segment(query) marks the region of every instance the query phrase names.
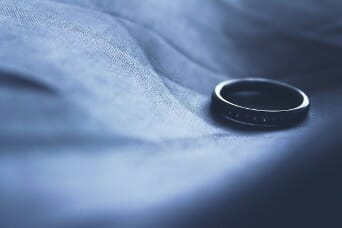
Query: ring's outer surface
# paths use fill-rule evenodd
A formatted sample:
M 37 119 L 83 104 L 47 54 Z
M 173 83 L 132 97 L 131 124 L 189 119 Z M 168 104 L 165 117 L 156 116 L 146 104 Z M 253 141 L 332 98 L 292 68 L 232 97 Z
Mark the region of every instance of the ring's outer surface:
M 256 126 L 270 127 L 287 126 L 296 123 L 305 118 L 310 106 L 310 102 L 308 96 L 301 90 L 288 84 L 277 81 L 265 79 L 251 78 L 253 79 L 231 80 L 222 82 L 217 85 L 212 95 L 212 108 L 216 115 L 239 123 Z M 244 106 L 235 101 L 234 103 L 222 95 L 223 90 L 240 88 L 242 91 L 245 86 L 247 88 L 252 86 L 255 89 L 266 90 L 268 89 L 272 91 L 276 89 L 285 90 L 294 96 L 298 96 L 298 103 L 288 109 L 269 109 L 271 110 L 253 108 Z

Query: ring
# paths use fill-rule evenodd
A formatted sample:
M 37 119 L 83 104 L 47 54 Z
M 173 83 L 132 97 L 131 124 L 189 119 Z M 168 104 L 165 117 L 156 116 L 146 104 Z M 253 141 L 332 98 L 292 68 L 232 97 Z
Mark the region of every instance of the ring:
M 281 82 L 265 79 L 243 79 L 241 80 L 231 80 L 222 82 L 217 85 L 212 95 L 212 108 L 215 114 L 226 119 L 232 120 L 239 123 L 256 126 L 274 127 L 294 124 L 305 118 L 310 106 L 310 102 L 308 97 L 304 92 L 297 88 Z

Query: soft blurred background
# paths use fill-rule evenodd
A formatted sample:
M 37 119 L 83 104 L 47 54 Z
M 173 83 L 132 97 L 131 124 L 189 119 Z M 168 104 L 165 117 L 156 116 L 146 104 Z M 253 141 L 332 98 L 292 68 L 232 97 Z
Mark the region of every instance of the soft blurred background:
M 342 199 L 341 194 L 341 109 L 342 2 L 334 0 L 271 1 L 267 0 L 51 0 L 0 0 L 0 227 L 94 227 L 341 227 Z M 238 129 L 215 121 L 209 113 L 210 95 L 215 85 L 222 80 L 245 77 L 262 77 L 276 79 L 295 85 L 307 92 L 313 102 L 309 118 L 299 126 L 279 131 L 258 131 Z

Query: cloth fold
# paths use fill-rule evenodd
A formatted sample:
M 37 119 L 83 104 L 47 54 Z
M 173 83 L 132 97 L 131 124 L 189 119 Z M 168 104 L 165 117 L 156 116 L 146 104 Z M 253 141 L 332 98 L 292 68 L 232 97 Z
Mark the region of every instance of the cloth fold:
M 340 101 L 342 93 L 341 64 L 342 51 L 340 1 L 319 2 L 311 0 L 297 2 L 282 1 L 188 0 L 161 1 L 155 0 L 26 0 L 0 0 L 0 196 L 1 226 L 90 226 L 95 225 L 140 227 L 190 225 L 242 225 L 248 223 L 274 225 L 285 218 L 284 225 L 323 224 L 328 220 L 335 225 L 340 210 L 339 181 L 326 178 L 340 170 L 333 165 L 341 161 L 339 153 L 341 146 L 338 134 L 342 127 L 338 120 L 342 112 Z M 215 85 L 222 80 L 247 77 L 264 77 L 283 81 L 299 87 L 308 93 L 312 101 L 312 109 L 307 120 L 296 127 L 277 131 L 258 131 L 236 128 L 213 119 L 209 111 L 211 93 Z M 326 202 L 318 200 L 318 205 L 325 205 L 329 214 L 323 213 L 323 207 L 313 211 L 310 202 L 326 196 Z M 291 212 L 293 208 L 303 214 L 301 218 Z M 298 186 L 300 192 L 293 192 L 293 186 Z M 259 208 L 264 208 L 264 215 L 260 215 Z M 307 214 L 318 216 L 308 219 Z M 320 187 L 323 182 L 327 189 Z

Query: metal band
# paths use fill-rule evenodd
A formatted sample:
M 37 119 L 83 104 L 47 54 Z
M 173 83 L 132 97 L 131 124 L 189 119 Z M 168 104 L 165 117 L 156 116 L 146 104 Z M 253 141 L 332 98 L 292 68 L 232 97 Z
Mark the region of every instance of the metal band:
M 244 79 L 242 80 L 232 80 L 219 83 L 216 87 L 212 97 L 212 105 L 213 111 L 221 117 L 245 124 L 251 125 L 271 127 L 276 126 L 281 126 L 293 124 L 305 118 L 306 115 L 309 109 L 310 103 L 308 96 L 302 91 L 290 85 L 278 81 L 263 79 Z M 275 107 L 275 109 L 271 108 L 265 109 L 246 105 L 242 102 L 240 103 L 239 99 L 233 99 L 231 95 L 235 93 L 246 92 L 250 91 L 259 92 L 264 94 L 268 94 L 269 98 L 274 102 L 279 102 L 280 106 L 284 106 L 284 108 Z

